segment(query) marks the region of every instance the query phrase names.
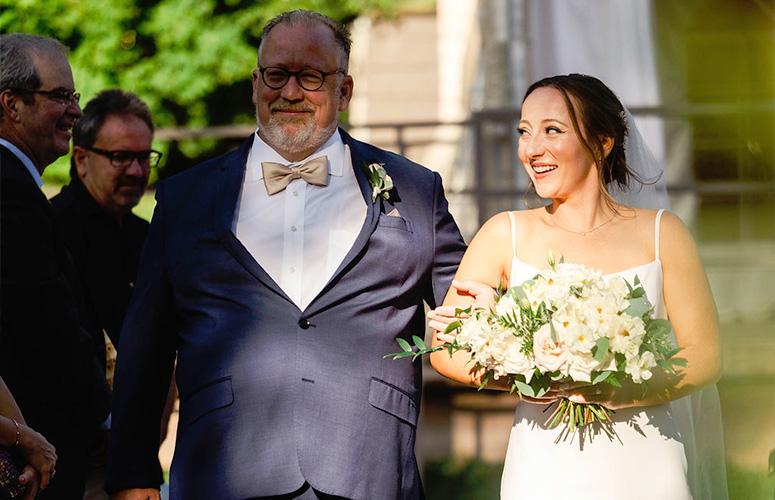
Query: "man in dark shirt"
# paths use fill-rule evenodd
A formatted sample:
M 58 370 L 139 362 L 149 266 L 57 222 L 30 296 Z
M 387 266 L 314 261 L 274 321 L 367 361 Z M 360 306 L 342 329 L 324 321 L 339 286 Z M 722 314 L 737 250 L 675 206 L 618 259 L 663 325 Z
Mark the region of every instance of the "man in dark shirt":
M 71 161 L 71 182 L 50 200 L 60 221 L 68 247 L 81 272 L 107 334 L 113 345 L 117 346 L 123 321 L 137 272 L 140 254 L 150 224 L 130 211 L 140 200 L 147 187 L 150 169 L 156 166 L 161 155 L 151 149 L 154 127 L 150 113 L 146 105 L 134 94 L 117 89 L 102 92 L 84 108 L 84 115 L 76 124 L 73 131 L 74 146 Z
M 102 91 L 84 109 L 84 114 L 73 129 L 73 153 L 71 159 L 71 181 L 51 201 L 63 231 L 65 241 L 81 274 L 105 331 L 107 353 L 115 353 L 137 272 L 141 251 L 148 231 L 149 223 L 130 212 L 140 200 L 147 187 L 150 169 L 156 166 L 161 155 L 151 149 L 154 127 L 148 106 L 134 94 L 118 89 Z M 85 500 L 100 500 L 108 498 L 103 488 L 105 454 L 109 433 L 106 426 L 92 438 L 91 466 L 87 480 Z M 107 379 L 112 382 L 112 363 L 108 360 Z

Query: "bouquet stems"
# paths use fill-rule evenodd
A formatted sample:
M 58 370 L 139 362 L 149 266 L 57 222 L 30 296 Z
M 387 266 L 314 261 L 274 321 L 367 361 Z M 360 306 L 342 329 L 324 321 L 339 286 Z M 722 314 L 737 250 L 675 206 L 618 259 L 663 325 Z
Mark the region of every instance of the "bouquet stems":
M 577 427 L 581 427 L 594 422 L 599 422 L 608 423 L 612 421 L 611 417 L 615 412 L 601 405 L 592 403 L 576 403 L 566 398 L 560 398 L 550 405 L 547 410 L 556 403 L 556 407 L 544 424 L 549 428 L 552 429 L 564 423 L 571 431 L 575 431 Z

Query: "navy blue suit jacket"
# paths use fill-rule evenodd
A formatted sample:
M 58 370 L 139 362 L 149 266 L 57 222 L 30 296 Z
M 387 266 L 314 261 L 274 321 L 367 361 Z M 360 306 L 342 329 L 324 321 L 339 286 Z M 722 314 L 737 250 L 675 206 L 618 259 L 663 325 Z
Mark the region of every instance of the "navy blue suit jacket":
M 140 266 L 139 278 L 119 345 L 107 489 L 157 486 L 158 426 L 174 356 L 178 351 L 177 382 L 181 397 L 180 420 L 170 480 L 172 498 L 239 499 L 288 493 L 307 483 L 321 492 L 354 499 L 418 498 L 422 495 L 414 447 L 422 384 L 420 363 L 382 358 L 397 349 L 395 339 L 425 332 L 423 300 L 433 307 L 441 303 L 464 251 L 464 243 L 447 206 L 439 175 L 404 158 L 352 139 L 342 130 L 368 210 L 362 230 L 332 279 L 304 311 L 299 309 L 251 256 L 231 230 L 252 137 L 235 151 L 198 166 L 161 184 L 157 190 L 157 206 Z M 389 200 L 371 201 L 371 188 L 360 166 L 381 162 L 395 183 Z M 395 207 L 401 216 L 387 216 Z

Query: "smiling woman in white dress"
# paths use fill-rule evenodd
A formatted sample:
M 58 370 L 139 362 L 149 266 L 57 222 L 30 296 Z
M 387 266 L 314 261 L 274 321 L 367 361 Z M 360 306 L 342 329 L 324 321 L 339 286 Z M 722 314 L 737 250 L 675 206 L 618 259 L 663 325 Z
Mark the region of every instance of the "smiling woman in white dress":
M 686 499 L 727 498 L 721 445 L 708 452 L 719 456 L 698 456 L 692 428 L 692 402 L 687 396 L 706 387 L 713 387 L 721 372 L 721 354 L 717 313 L 696 245 L 680 219 L 668 211 L 627 207 L 616 202 L 607 189 L 627 190 L 644 181 L 628 167 L 624 145 L 627 132 L 625 113 L 617 97 L 597 78 L 575 74 L 544 79 L 530 86 L 523 103 L 518 154 L 538 195 L 551 202 L 546 206 L 529 210 L 500 213 L 489 220 L 472 240 L 443 306 L 429 313 L 430 325 L 440 331 L 449 322 L 455 307 L 469 305 L 475 295 L 479 304 L 488 302 L 480 284 L 492 288 L 520 284 L 546 268 L 549 251 L 566 261 L 601 270 L 604 275 L 620 275 L 632 283 L 637 274 L 658 317 L 669 317 L 674 330 L 674 338 L 687 365 L 674 375 L 656 369 L 644 395 L 640 385 L 557 386 L 541 399 L 526 398 L 517 405 L 502 477 L 501 497 L 507 499 L 581 498 L 610 499 Z M 559 429 L 546 429 L 546 406 L 562 395 L 578 402 L 600 403 L 615 411 L 612 436 L 596 424 L 558 441 Z M 468 354 L 459 350 L 452 358 L 445 350 L 431 355 L 431 363 L 440 374 L 463 383 L 479 387 L 482 373 L 473 370 Z M 714 436 L 705 437 L 720 443 L 720 413 L 714 408 Z M 489 388 L 506 388 L 503 379 L 488 383 Z

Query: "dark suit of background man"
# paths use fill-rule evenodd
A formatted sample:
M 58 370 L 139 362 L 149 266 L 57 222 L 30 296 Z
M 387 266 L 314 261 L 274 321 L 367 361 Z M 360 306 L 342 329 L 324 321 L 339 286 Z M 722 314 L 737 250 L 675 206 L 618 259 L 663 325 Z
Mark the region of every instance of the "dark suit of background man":
M 86 105 L 73 130 L 73 150 L 70 173 L 71 182 L 50 200 L 63 230 L 66 243 L 83 278 L 111 344 L 118 345 L 120 332 L 137 275 L 140 255 L 148 230 L 149 223 L 130 212 L 141 199 L 147 187 L 151 168 L 156 166 L 162 154 L 152 150 L 154 126 L 148 106 L 134 94 L 117 88 L 101 92 Z M 108 432 L 107 427 L 96 432 L 85 500 L 108 498 L 103 489 L 105 456 Z
M 178 353 L 177 382 L 181 398 L 177 439 L 170 478 L 172 499 L 341 498 L 372 500 L 423 497 L 413 446 L 421 396 L 421 364 L 382 359 L 398 349 L 394 338 L 424 333 L 423 299 L 433 306 L 442 302 L 465 246 L 447 207 L 439 175 L 401 157 L 353 139 L 337 128 L 338 114 L 348 107 L 354 84 L 347 72 L 350 40 L 348 31 L 322 14 L 296 10 L 279 16 L 265 28 L 253 77 L 253 96 L 259 128 L 240 148 L 165 181 L 156 189 L 157 204 L 119 348 L 107 480 L 108 490 L 158 487 L 156 429 L 176 348 Z M 270 195 L 264 182 L 273 162 L 297 165 L 323 156 L 323 186 L 307 166 L 295 169 L 287 188 Z M 395 183 L 388 200 L 374 195 L 363 169 L 373 163 L 382 164 Z M 158 493 L 153 490 L 126 490 L 120 498 L 147 498 Z
M 83 493 L 89 442 L 92 430 L 107 418 L 109 410 L 109 390 L 105 377 L 105 346 L 102 330 L 86 295 L 79 275 L 69 255 L 52 207 L 41 190 L 41 175 L 46 166 L 69 151 L 70 130 L 75 120 L 82 115 L 64 47 L 54 40 L 30 35 L 11 34 L 0 37 L 0 204 L 0 373 L 17 401 L 28 424 L 46 437 L 55 447 L 59 457 L 55 477 L 38 499 L 79 499 Z

